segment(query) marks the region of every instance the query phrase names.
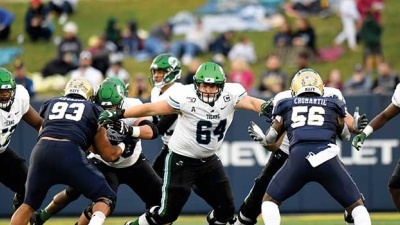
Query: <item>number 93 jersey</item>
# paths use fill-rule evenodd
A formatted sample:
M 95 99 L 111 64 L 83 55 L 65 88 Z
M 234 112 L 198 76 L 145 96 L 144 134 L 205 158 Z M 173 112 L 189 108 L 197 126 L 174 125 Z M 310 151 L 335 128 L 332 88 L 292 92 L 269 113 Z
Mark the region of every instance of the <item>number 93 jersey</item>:
M 0 119 L 1 121 L 1 125 L 0 148 L 0 153 L 5 151 L 10 142 L 11 136 L 15 130 L 18 124 L 21 120 L 24 114 L 29 110 L 30 104 L 30 98 L 27 90 L 21 85 L 16 85 L 16 91 L 14 101 L 11 107 L 9 112 L 0 109 L 1 115 Z
M 289 98 L 279 101 L 273 111 L 273 116 L 282 116 L 284 127 L 287 132 L 287 135 L 290 142 L 290 150 L 297 144 L 321 142 L 332 143 L 336 143 L 337 130 L 339 126 L 338 119 L 340 117 L 344 118 L 347 113 L 345 103 L 337 98 L 327 97 L 296 97 L 292 98 Z
M 180 110 L 177 124 L 169 142 L 168 146 L 170 150 L 178 154 L 193 158 L 205 158 L 214 154 L 220 147 L 224 139 L 226 132 L 232 121 L 234 114 L 235 106 L 247 93 L 241 84 L 233 83 L 226 83 L 224 88 L 220 96 L 215 102 L 213 106 L 200 100 L 197 95 L 193 84 L 183 86 L 178 90 L 171 94 L 167 102 L 174 108 Z

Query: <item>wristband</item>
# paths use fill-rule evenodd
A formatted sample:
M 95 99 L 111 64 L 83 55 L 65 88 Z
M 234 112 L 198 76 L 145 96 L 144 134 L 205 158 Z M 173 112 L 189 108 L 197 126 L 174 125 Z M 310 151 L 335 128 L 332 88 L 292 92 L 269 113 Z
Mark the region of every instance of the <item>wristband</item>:
M 125 143 L 122 142 L 117 145 L 118 146 L 121 148 L 122 152 L 123 153 L 125 149 Z
M 140 135 L 140 127 L 136 126 L 133 126 L 132 129 L 132 135 L 131 136 L 135 138 L 138 138 Z
M 368 126 L 363 129 L 363 134 L 364 132 L 367 138 L 370 134 L 372 134 L 374 130 L 373 129 L 369 124 Z

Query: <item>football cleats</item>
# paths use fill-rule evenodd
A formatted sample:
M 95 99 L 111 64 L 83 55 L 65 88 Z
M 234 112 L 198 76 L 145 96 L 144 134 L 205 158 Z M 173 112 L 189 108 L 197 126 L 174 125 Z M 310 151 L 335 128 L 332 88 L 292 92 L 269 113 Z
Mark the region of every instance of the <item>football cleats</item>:
M 324 87 L 322 79 L 318 73 L 314 70 L 310 68 L 306 68 L 301 70 L 297 72 L 292 81 L 291 85 L 292 95 L 294 96 L 298 96 L 304 93 L 315 93 L 321 96 L 323 95 Z
M 114 82 L 119 86 L 120 86 L 121 89 L 125 97 L 129 96 L 128 95 L 129 89 L 128 90 L 129 84 L 125 84 L 122 80 L 116 77 L 109 77 L 104 80 L 105 81 L 110 81 Z
M 66 96 L 74 94 L 79 95 L 83 97 L 88 100 L 92 100 L 92 99 L 94 95 L 94 90 L 92 86 L 88 80 L 82 77 L 76 77 L 78 78 L 73 78 L 69 81 L 67 82 L 64 95 Z
M 220 96 L 223 90 L 226 81 L 226 77 L 224 72 L 221 66 L 216 63 L 212 62 L 207 62 L 200 65 L 193 77 L 193 81 L 195 88 L 197 96 L 204 102 L 210 104 L 214 103 Z M 214 93 L 208 93 L 200 91 L 200 83 L 210 84 L 214 84 L 218 86 L 218 91 Z
M 125 96 L 121 87 L 121 86 L 114 82 L 109 80 L 105 80 L 100 86 L 95 98 L 95 102 L 103 108 L 108 108 L 114 106 L 118 106 L 116 107 L 120 109 L 122 106 Z
M 8 111 L 13 103 L 14 101 L 16 90 L 16 83 L 13 74 L 6 69 L 4 68 L 0 68 L 0 108 Z
M 154 86 L 160 88 L 164 87 L 165 85 L 173 82 L 180 78 L 182 70 L 181 69 L 181 64 L 179 60 L 177 58 L 170 54 L 161 54 L 157 56 L 156 56 L 152 62 L 150 68 L 152 78 L 150 79 L 153 85 Z M 154 77 L 156 69 L 157 70 L 162 70 L 166 71 L 165 75 L 161 81 L 156 81 L 155 76 Z

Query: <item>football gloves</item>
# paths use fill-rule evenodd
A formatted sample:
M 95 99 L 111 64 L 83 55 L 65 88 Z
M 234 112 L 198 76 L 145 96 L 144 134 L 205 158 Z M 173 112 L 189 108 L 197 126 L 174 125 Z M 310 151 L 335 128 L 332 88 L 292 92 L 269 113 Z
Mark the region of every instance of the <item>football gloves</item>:
M 366 134 L 362 132 L 362 133 L 355 136 L 352 141 L 352 146 L 358 150 L 358 152 L 361 148 L 363 144 L 365 139 L 366 139 Z
M 252 121 L 251 120 L 250 125 L 248 128 L 248 132 L 250 136 L 254 141 L 258 142 L 265 147 L 266 147 L 266 138 L 263 132 L 259 126 Z
M 137 143 L 139 139 L 131 136 L 128 136 L 124 138 L 123 142 L 125 145 L 125 149 L 121 155 L 122 157 L 126 158 L 132 155 L 136 146 Z
M 100 125 L 107 129 L 111 129 L 117 132 L 122 135 L 128 136 L 132 136 L 133 131 L 133 127 L 132 127 L 128 125 L 123 121 L 122 120 L 114 121 L 107 119 Z
M 119 109 L 115 110 L 106 110 L 102 112 L 101 113 L 98 120 L 98 124 L 102 125 L 103 127 L 103 122 L 104 124 L 106 120 L 109 120 L 116 121 L 122 118 L 124 118 L 123 117 L 125 110 L 123 109 Z
M 353 129 L 356 133 L 360 133 L 368 124 L 368 122 L 369 122 L 367 117 L 366 114 L 364 114 L 360 116 L 359 112 L 359 108 L 358 105 L 355 109 L 353 116 L 354 118 Z
M 265 116 L 266 118 L 266 122 L 271 123 L 272 121 L 272 116 L 273 102 L 273 98 L 271 98 L 265 102 L 261 105 L 261 113 L 260 111 L 259 116 Z

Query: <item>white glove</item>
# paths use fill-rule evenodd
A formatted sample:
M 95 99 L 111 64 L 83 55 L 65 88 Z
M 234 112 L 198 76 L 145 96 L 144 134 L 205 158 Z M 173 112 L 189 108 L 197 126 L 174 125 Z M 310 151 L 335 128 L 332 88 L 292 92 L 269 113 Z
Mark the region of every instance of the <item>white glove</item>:
M 250 125 L 248 128 L 248 132 L 250 136 L 254 141 L 258 142 L 265 147 L 266 146 L 267 146 L 265 134 L 264 133 L 259 126 L 252 121 L 251 120 Z
M 364 114 L 360 116 L 359 112 L 359 108 L 358 105 L 355 109 L 353 116 L 354 118 L 353 127 L 353 129 L 356 133 L 360 133 L 368 124 L 368 117 L 367 119 L 366 114 Z

